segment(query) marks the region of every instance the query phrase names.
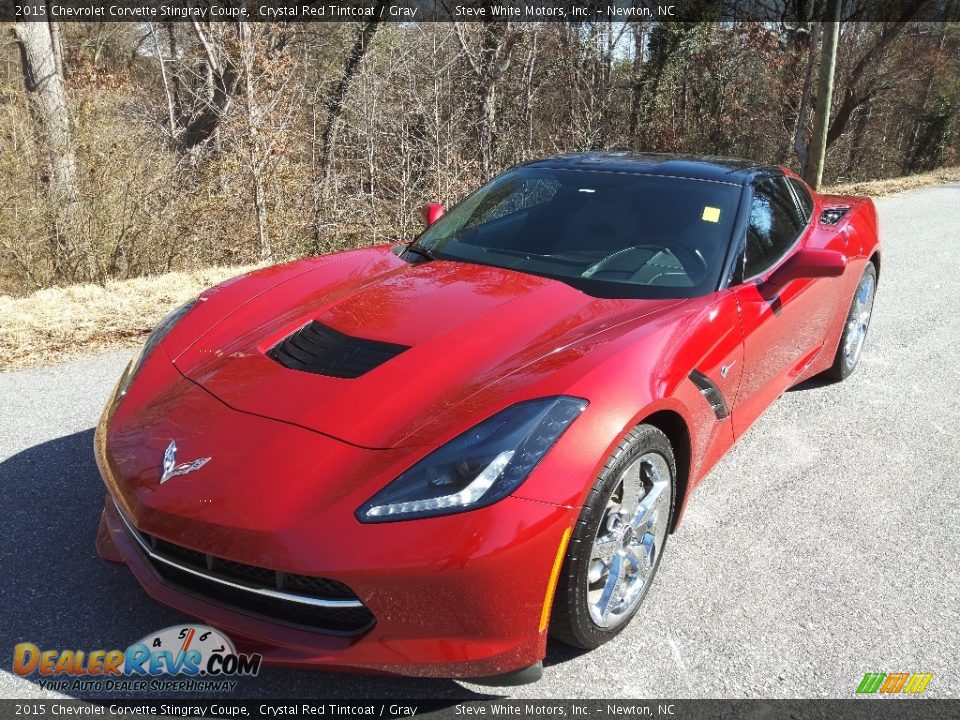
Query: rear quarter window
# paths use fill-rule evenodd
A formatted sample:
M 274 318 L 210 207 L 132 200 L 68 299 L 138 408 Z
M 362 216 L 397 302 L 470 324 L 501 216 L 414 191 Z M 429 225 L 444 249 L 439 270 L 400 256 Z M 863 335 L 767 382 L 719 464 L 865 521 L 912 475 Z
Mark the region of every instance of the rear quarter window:
M 809 222 L 814 208 L 814 202 L 805 183 L 794 178 L 789 178 L 788 181 L 794 191 L 798 201 L 800 208 L 803 222 Z

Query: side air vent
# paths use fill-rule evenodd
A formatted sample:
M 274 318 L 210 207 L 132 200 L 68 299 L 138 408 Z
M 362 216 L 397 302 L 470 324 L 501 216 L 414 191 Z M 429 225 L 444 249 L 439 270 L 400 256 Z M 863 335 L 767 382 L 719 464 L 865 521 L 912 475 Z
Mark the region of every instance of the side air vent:
M 729 410 L 724 397 L 718 386 L 707 376 L 697 370 L 693 370 L 688 377 L 699 389 L 702 395 L 706 398 L 718 420 L 721 421 L 729 416 Z
M 345 379 L 357 378 L 400 354 L 410 347 L 349 336 L 316 321 L 312 321 L 284 339 L 267 352 L 268 357 L 291 369 Z
M 826 208 L 820 213 L 819 223 L 822 225 L 831 226 L 835 225 L 850 211 L 850 207 L 846 206 L 841 206 L 839 207 L 834 207 Z

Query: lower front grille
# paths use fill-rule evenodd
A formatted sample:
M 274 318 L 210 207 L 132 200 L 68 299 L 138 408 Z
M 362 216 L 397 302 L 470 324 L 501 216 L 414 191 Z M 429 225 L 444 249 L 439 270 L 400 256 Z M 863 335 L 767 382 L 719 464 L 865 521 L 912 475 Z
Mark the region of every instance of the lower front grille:
M 214 582 L 163 563 L 154 563 L 153 568 L 166 583 L 183 591 L 223 606 L 284 624 L 330 634 L 353 635 L 361 633 L 373 626 L 373 616 L 366 607 L 319 607 L 299 603 L 275 597 L 252 594 L 244 590 Z
M 286 573 L 224 559 L 177 545 L 136 530 L 117 507 L 118 515 L 143 556 L 155 573 L 165 584 L 189 594 L 234 610 L 282 624 L 327 634 L 354 636 L 368 631 L 375 623 L 375 617 L 347 585 L 331 579 Z

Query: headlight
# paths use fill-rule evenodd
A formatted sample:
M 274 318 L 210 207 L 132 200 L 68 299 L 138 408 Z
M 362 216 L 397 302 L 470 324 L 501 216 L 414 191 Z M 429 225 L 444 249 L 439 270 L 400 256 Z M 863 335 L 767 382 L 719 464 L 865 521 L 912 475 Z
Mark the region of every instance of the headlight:
M 131 360 L 118 383 L 115 393 L 114 403 L 123 396 L 140 369 L 143 363 L 157 345 L 181 318 L 187 314 L 196 304 L 199 299 L 195 298 L 167 314 L 152 330 L 144 344 Z
M 383 522 L 456 513 L 490 505 L 511 493 L 524 481 L 562 434 L 587 405 L 587 400 L 568 397 L 552 397 L 518 403 L 482 422 L 432 453 L 402 474 L 357 510 L 356 516 L 362 522 Z

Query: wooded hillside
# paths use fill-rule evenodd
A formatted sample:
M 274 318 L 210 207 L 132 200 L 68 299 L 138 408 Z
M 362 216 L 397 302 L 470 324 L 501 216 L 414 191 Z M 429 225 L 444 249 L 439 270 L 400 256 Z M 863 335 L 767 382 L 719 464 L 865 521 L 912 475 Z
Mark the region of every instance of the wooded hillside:
M 606 148 L 740 156 L 804 167 L 815 108 L 821 25 L 817 23 L 377 24 L 192 23 L 42 23 L 6 25 L 0 69 L 0 292 L 19 293 L 54 284 L 122 278 L 207 265 L 278 259 L 412 237 L 419 230 L 419 206 L 428 199 L 453 203 L 488 176 L 525 159 L 560 152 Z M 841 31 L 825 181 L 896 177 L 960 162 L 960 25 L 914 22 L 906 0 L 903 23 L 843 23 Z

